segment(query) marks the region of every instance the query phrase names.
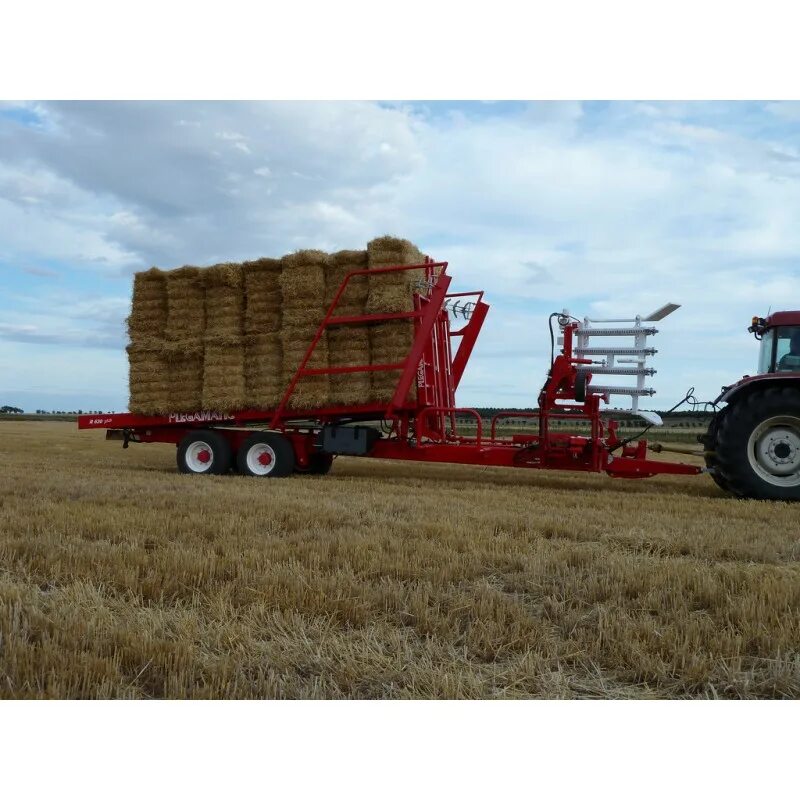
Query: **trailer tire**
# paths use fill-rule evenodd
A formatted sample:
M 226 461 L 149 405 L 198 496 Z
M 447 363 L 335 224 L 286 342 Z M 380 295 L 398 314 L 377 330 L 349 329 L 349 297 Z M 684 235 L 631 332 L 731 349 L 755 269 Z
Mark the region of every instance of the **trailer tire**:
M 729 405 L 715 431 L 714 461 L 729 491 L 739 497 L 769 500 L 800 501 L 800 391 L 786 387 L 775 387 L 752 392 Z
M 241 474 L 256 477 L 268 477 L 273 478 L 286 477 L 292 474 L 295 468 L 295 458 L 293 446 L 285 437 L 277 433 L 259 431 L 252 434 L 242 442 L 237 454 L 237 462 L 238 470 Z
M 331 469 L 333 461 L 333 455 L 325 453 L 312 453 L 309 458 L 309 463 L 307 467 L 295 466 L 295 471 L 302 474 L 325 475 L 329 473 Z
M 177 466 L 180 473 L 187 474 L 205 474 L 222 475 L 229 471 L 232 458 L 232 453 L 230 445 L 224 436 L 214 430 L 201 430 L 188 433 L 179 443 L 177 451 Z

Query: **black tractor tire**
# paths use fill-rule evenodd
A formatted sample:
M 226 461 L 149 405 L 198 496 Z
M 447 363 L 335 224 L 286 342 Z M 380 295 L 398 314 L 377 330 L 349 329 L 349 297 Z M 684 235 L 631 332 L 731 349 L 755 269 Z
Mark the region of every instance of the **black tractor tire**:
M 784 387 L 756 389 L 741 397 L 733 400 L 716 426 L 713 450 L 713 460 L 721 478 L 728 491 L 739 497 L 769 500 L 800 501 L 800 388 Z
M 291 442 L 279 433 L 258 431 L 253 433 L 244 440 L 239 448 L 237 455 L 237 468 L 242 475 L 275 478 L 286 477 L 292 474 L 295 468 L 295 454 Z
M 310 457 L 308 467 L 295 466 L 295 471 L 302 474 L 323 475 L 327 475 L 331 469 L 333 461 L 333 455 L 326 453 L 313 453 Z
M 223 435 L 213 430 L 199 430 L 188 433 L 179 443 L 177 451 L 177 466 L 180 473 L 187 474 L 201 474 L 222 475 L 229 471 L 232 458 L 232 451 L 229 443 Z
M 708 473 L 720 489 L 727 493 L 732 494 L 730 483 L 723 473 L 716 457 L 717 437 L 719 426 L 725 412 L 725 410 L 719 412 L 713 417 L 706 434 L 698 437 L 699 442 L 703 444 L 705 452 L 704 456 Z

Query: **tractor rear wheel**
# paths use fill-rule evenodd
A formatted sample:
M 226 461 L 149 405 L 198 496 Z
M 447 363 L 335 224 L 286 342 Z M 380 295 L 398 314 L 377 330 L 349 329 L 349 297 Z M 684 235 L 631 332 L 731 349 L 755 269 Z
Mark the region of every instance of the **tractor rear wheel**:
M 789 387 L 776 387 L 754 391 L 729 405 L 716 427 L 713 458 L 728 490 L 739 497 L 793 501 L 800 500 L 800 390 Z

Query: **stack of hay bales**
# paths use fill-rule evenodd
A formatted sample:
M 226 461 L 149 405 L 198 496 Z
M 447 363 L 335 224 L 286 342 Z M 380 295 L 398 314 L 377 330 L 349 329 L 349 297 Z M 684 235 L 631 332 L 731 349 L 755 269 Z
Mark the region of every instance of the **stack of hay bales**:
M 195 267 L 185 266 L 165 273 L 167 293 L 167 321 L 162 354 L 168 363 L 168 383 L 167 401 L 170 412 L 187 412 L 202 408 L 205 319 L 205 289 L 202 269 Z
M 424 276 L 423 270 L 408 270 L 399 272 L 370 276 L 365 310 L 371 314 L 414 311 L 413 294 L 416 285 Z M 369 330 L 370 360 L 371 364 L 399 363 L 405 360 L 412 346 L 414 338 L 414 320 L 410 318 L 376 323 Z M 397 265 L 422 263 L 425 257 L 418 248 L 406 240 L 386 236 L 375 239 L 368 243 L 368 269 L 375 269 Z M 397 370 L 372 372 L 370 399 L 374 402 L 388 403 L 392 398 L 401 373 Z M 415 385 L 413 381 L 408 396 L 413 399 Z
M 303 358 L 326 312 L 325 301 L 325 274 L 330 265 L 330 255 L 318 250 L 302 250 L 281 259 L 282 268 L 279 279 L 283 301 L 280 335 L 283 359 L 282 372 L 284 387 L 288 386 Z M 329 401 L 330 387 L 329 375 L 305 376 L 299 380 L 289 401 L 289 406 L 296 409 L 312 409 L 327 405 Z M 311 359 L 306 365 L 307 369 L 328 368 L 328 334 L 324 334 L 316 346 Z
M 245 302 L 242 264 L 224 263 L 204 269 L 205 309 L 204 354 L 202 376 L 202 407 L 224 412 L 244 408 L 246 394 L 245 375 L 244 310 Z
M 245 262 L 243 266 L 245 304 L 244 330 L 245 338 L 245 406 L 251 408 L 273 408 L 278 405 L 286 387 L 283 378 L 283 360 L 280 331 L 282 320 L 282 294 L 280 284 L 281 261 L 277 259 L 263 258 L 258 260 Z
M 370 338 L 368 325 L 363 324 L 332 326 L 328 328 L 328 341 L 329 363 L 331 367 L 370 365 Z M 336 374 L 330 375 L 330 401 L 332 405 L 352 405 L 368 402 L 371 391 L 371 375 L 368 371 Z M 325 278 L 325 303 L 326 309 L 330 306 L 347 274 L 352 271 L 368 269 L 368 255 L 366 250 L 344 250 L 332 254 Z M 334 316 L 356 316 L 365 314 L 368 291 L 367 275 L 351 277 L 334 312 Z
M 409 241 L 385 236 L 370 242 L 366 250 L 344 250 L 330 255 L 318 250 L 303 250 L 277 260 L 265 258 L 240 264 L 226 263 L 204 268 L 187 266 L 165 272 L 155 268 L 135 275 L 132 312 L 129 318 L 130 411 L 143 414 L 163 414 L 201 410 L 274 409 L 278 405 L 348 272 L 424 262 L 424 255 Z M 413 319 L 331 326 L 325 331 L 306 366 L 310 369 L 404 362 L 415 339 Z M 330 405 L 355 405 L 389 402 L 394 394 L 400 370 L 308 376 L 299 380 L 289 401 L 290 408 L 310 410 Z M 422 273 L 416 270 L 389 274 L 356 276 L 350 280 L 335 309 L 334 316 L 356 316 L 413 311 L 413 293 Z
M 166 364 L 161 353 L 167 320 L 167 299 L 165 273 L 155 268 L 134 275 L 132 309 L 127 321 L 130 343 L 127 348 L 130 367 L 130 410 L 135 413 L 146 414 L 160 414 L 168 409 L 169 378 Z

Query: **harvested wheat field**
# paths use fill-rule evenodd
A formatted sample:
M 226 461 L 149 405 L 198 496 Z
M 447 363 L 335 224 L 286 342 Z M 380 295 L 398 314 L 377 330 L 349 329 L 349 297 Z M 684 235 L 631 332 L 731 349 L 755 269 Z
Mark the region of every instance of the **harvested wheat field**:
M 0 422 L 0 565 L 0 696 L 8 698 L 786 698 L 800 695 L 800 508 L 786 504 L 729 500 L 706 478 L 666 477 L 637 482 L 614 481 L 605 476 L 338 459 L 329 476 L 299 476 L 283 480 L 179 475 L 174 470 L 174 449 L 166 445 L 134 445 L 126 452 L 96 432 L 78 433 L 71 423 Z

